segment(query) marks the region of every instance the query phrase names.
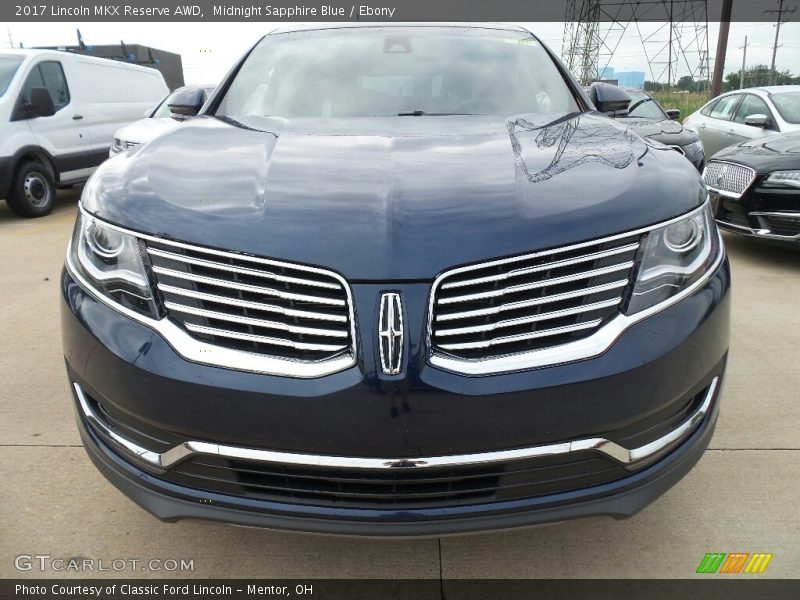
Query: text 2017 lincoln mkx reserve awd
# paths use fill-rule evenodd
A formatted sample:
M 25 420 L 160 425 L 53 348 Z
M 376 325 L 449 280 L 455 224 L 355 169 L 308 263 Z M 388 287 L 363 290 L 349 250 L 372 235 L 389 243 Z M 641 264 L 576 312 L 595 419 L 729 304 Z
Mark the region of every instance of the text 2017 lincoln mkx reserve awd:
M 279 30 L 267 35 L 237 64 L 205 103 L 194 94 L 174 99 L 173 111 L 192 116 L 182 126 L 107 160 L 85 186 L 60 286 L 65 360 L 84 446 L 99 470 L 124 493 L 161 519 L 204 518 L 254 526 L 364 535 L 426 535 L 526 525 L 590 515 L 631 516 L 671 487 L 698 462 L 714 431 L 728 348 L 730 271 L 700 175 L 684 157 L 602 114 L 626 106 L 615 87 L 597 83 L 587 95 L 551 51 L 526 29 L 500 25 L 338 26 Z

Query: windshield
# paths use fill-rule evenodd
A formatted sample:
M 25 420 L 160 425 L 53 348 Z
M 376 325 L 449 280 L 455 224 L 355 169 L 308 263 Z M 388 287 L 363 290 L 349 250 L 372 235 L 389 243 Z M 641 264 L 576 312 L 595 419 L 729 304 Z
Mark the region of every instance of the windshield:
M 800 124 L 800 92 L 782 92 L 770 94 L 770 98 L 781 116 L 786 122 L 794 124 Z
M 22 57 L 7 55 L 0 55 L 0 96 L 4 95 L 19 66 L 22 61 Z
M 504 30 L 419 27 L 349 28 L 270 35 L 263 39 L 246 60 L 228 89 L 215 114 L 242 121 L 255 117 L 314 118 L 470 114 L 505 115 L 536 112 L 571 112 L 579 110 L 569 88 L 544 48 L 529 34 Z
M 659 105 L 646 94 L 641 92 L 625 90 L 632 99 L 630 106 L 634 109 L 629 111 L 628 116 L 633 117 L 659 120 L 663 120 L 668 118 Z

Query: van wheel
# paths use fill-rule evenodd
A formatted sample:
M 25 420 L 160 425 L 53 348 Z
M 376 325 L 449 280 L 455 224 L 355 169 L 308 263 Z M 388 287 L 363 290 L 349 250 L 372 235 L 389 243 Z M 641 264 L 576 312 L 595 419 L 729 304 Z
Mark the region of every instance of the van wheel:
M 25 217 L 40 217 L 49 214 L 54 207 L 56 192 L 53 176 L 48 168 L 38 161 L 26 161 L 17 168 L 7 200 L 8 207 L 18 215 Z

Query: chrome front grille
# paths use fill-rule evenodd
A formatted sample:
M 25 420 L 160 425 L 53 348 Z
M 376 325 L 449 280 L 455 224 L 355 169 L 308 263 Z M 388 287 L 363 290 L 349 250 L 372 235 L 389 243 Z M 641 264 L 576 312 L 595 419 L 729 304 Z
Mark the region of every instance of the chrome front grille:
M 756 175 L 755 171 L 751 168 L 736 164 L 718 161 L 712 161 L 707 164 L 703 174 L 704 181 L 708 187 L 714 190 L 738 196 L 742 195 L 755 179 Z
M 352 308 L 347 285 L 338 275 L 325 270 L 235 253 L 227 252 L 159 239 L 148 239 L 147 250 L 164 306 L 171 318 L 180 325 L 194 338 L 223 347 L 282 358 L 306 361 L 319 361 L 347 353 L 354 353 Z
M 459 268 L 444 274 L 435 283 L 431 300 L 430 342 L 433 351 L 468 360 L 491 358 L 555 346 L 590 336 L 618 312 L 633 270 L 635 256 L 640 244 L 640 235 L 633 235 L 597 241 Z

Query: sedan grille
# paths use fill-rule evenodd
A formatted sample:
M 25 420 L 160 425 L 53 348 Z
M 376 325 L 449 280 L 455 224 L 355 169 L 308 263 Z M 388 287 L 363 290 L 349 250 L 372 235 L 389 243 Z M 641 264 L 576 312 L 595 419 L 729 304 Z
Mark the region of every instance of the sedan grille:
M 443 275 L 434 287 L 431 305 L 431 342 L 433 350 L 464 359 L 482 359 L 555 346 L 589 336 L 618 312 L 633 271 L 634 261 L 640 242 L 640 235 L 630 235 L 460 268 Z
M 746 166 L 731 163 L 712 161 L 707 164 L 703 176 L 705 182 L 708 187 L 712 189 L 737 195 L 742 195 L 755 179 L 756 175 L 754 170 Z
M 311 361 L 324 360 L 340 354 L 353 351 L 352 314 L 348 288 L 343 280 L 329 271 L 240 254 L 226 252 L 163 240 L 149 240 L 147 250 L 165 307 L 170 317 L 185 328 L 194 337 L 219 346 L 284 358 Z

